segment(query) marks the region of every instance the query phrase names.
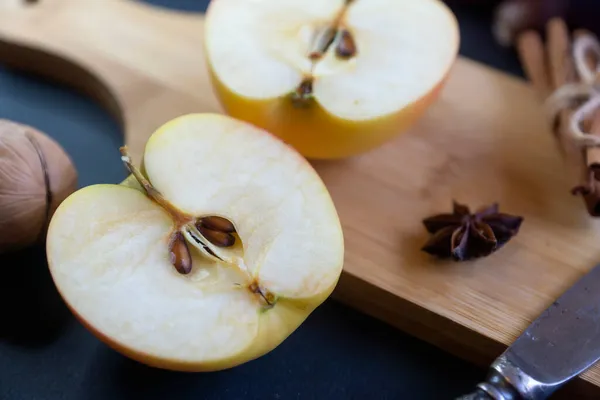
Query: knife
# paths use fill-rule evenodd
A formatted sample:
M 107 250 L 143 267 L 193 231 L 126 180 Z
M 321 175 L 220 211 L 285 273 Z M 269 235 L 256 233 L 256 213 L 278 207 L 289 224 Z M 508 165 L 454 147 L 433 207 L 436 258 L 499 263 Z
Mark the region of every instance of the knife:
M 574 378 L 595 364 L 600 358 L 600 265 L 597 265 L 566 291 L 543 312 L 515 341 L 512 345 L 493 362 L 484 381 L 478 384 L 473 393 L 458 398 L 455 400 L 539 400 L 546 399 L 567 382 Z

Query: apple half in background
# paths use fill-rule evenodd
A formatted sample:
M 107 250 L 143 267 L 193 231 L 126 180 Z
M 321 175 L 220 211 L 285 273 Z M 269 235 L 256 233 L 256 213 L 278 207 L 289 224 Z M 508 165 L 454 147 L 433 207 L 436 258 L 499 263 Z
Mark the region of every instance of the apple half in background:
M 145 186 L 135 185 L 129 177 L 123 184 L 97 184 L 80 189 L 62 203 L 51 220 L 47 238 L 47 258 L 51 274 L 58 290 L 70 309 L 85 326 L 112 348 L 135 360 L 156 367 L 186 371 L 210 371 L 228 368 L 250 361 L 276 348 L 332 293 L 342 272 L 344 244 L 340 221 L 327 189 L 309 163 L 293 149 L 263 130 L 226 116 L 214 114 L 196 114 L 179 117 L 158 129 L 147 142 L 144 155 L 145 178 L 134 166 L 129 167 Z M 219 218 L 232 226 L 203 230 L 195 221 L 209 221 L 204 217 Z M 235 243 L 221 241 L 223 237 L 235 238 Z M 188 265 L 180 263 L 187 253 Z
M 457 20 L 449 8 L 439 0 L 212 0 L 206 12 L 204 39 L 206 58 L 213 88 L 225 111 L 233 117 L 247 121 L 276 134 L 308 158 L 321 159 L 348 157 L 376 148 L 413 125 L 436 99 L 458 54 L 460 40 Z

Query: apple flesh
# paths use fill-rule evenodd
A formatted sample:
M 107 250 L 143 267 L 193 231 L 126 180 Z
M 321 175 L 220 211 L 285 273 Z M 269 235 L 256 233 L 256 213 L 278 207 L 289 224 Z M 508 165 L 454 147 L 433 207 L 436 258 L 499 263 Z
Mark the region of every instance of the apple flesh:
M 308 158 L 321 159 L 349 157 L 375 148 L 411 127 L 436 99 L 457 56 L 460 39 L 456 18 L 445 4 L 438 0 L 261 0 L 212 0 L 206 13 L 204 42 L 207 62 L 213 88 L 225 111 L 233 117 L 250 122 L 279 136 Z
M 124 150 L 124 160 L 137 180 L 130 178 L 120 185 L 100 184 L 80 189 L 62 203 L 51 220 L 47 238 L 47 257 L 52 277 L 67 305 L 82 323 L 109 346 L 135 360 L 156 367 L 186 371 L 209 371 L 230 368 L 261 356 L 277 347 L 332 293 L 342 271 L 344 248 L 342 230 L 335 207 L 325 186 L 310 164 L 292 148 L 261 129 L 226 116 L 213 114 L 195 114 L 180 117 L 164 125 L 149 138 L 144 153 L 144 176 L 130 163 Z M 220 217 L 234 225 L 234 245 L 218 246 L 193 226 L 194 222 L 205 217 Z M 168 246 L 176 232 L 183 232 L 184 241 L 178 244 L 189 252 L 190 271 L 183 272 L 174 267 L 173 248 Z

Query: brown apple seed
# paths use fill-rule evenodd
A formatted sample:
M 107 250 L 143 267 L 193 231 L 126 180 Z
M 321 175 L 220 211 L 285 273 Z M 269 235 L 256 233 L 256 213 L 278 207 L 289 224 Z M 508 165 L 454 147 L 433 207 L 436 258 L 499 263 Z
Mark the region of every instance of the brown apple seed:
M 227 219 L 222 217 L 216 216 L 212 216 L 208 217 L 204 217 L 199 221 L 201 225 L 211 230 L 229 233 L 232 233 L 236 231 L 234 225 Z
M 232 247 L 235 243 L 235 237 L 229 233 L 213 230 L 199 224 L 196 227 L 201 234 L 209 241 L 214 245 L 218 247 Z
M 191 272 L 192 266 L 192 260 L 191 255 L 184 236 L 180 231 L 175 231 L 171 236 L 168 248 L 169 252 L 170 260 L 173 265 L 180 274 L 187 274 Z
M 345 30 L 341 30 L 339 33 L 340 37 L 337 44 L 336 49 L 336 55 L 340 58 L 347 59 L 352 57 L 356 55 L 357 51 L 355 42 L 352 36 L 349 31 Z

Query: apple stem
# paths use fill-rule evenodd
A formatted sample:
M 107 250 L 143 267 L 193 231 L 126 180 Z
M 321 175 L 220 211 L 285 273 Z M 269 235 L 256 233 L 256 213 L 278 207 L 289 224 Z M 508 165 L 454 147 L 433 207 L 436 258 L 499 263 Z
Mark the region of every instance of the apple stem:
M 128 152 L 127 146 L 122 146 L 120 149 L 122 160 L 130 172 L 136 179 L 141 186 L 142 186 L 149 197 L 164 209 L 180 224 L 187 222 L 193 218 L 179 210 L 164 198 L 162 194 L 147 180 L 135 165 L 134 165 Z

